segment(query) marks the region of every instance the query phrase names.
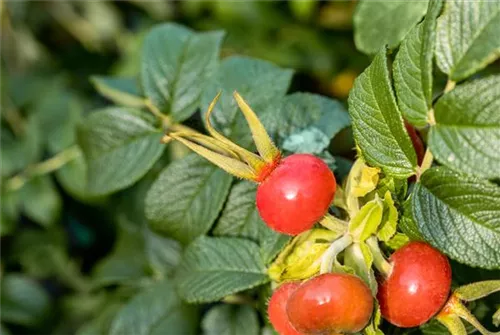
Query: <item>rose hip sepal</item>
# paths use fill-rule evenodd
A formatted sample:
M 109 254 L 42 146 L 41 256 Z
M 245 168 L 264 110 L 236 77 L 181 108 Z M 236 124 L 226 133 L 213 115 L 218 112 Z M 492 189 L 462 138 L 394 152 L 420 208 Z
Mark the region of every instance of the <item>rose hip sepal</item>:
M 286 310 L 286 306 L 289 298 L 292 293 L 300 286 L 300 282 L 290 282 L 288 283 L 282 284 L 279 288 L 275 290 L 268 304 L 268 316 L 271 323 L 276 331 L 281 335 L 306 335 L 297 331 L 290 322 L 287 315 Z
M 410 242 L 392 254 L 389 260 L 392 264 L 392 269 L 387 278 L 380 283 L 377 296 L 383 318 L 395 325 L 404 328 L 415 327 L 425 323 L 438 313 L 445 303 L 449 295 L 451 283 L 451 269 L 448 258 L 425 242 Z
M 374 304 L 370 289 L 361 279 L 353 275 L 340 273 L 327 273 L 312 278 L 298 287 L 288 300 L 287 309 L 288 318 L 293 326 L 300 332 L 308 334 L 347 334 L 359 332 L 368 324 L 372 314 Z
M 257 207 L 264 222 L 271 228 L 281 233 L 292 235 L 297 235 L 309 229 L 327 213 L 329 205 L 333 200 L 336 188 L 335 177 L 326 164 L 320 159 L 310 154 L 296 154 L 283 159 L 279 150 L 274 144 L 259 119 L 249 106 L 238 93 L 234 91 L 234 97 L 248 123 L 257 149 L 258 155 L 235 144 L 214 129 L 210 122 L 210 116 L 219 97 L 220 92 L 215 98 L 210 105 L 206 114 L 206 127 L 210 136 L 205 135 L 192 131 L 171 132 L 162 139 L 165 143 L 173 139 L 182 143 L 197 153 L 234 176 L 259 183 L 257 194 Z

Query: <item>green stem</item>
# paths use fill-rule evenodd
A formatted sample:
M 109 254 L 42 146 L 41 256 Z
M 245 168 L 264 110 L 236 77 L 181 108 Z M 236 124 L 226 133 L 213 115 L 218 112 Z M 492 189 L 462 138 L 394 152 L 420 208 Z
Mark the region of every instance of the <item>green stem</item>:
M 378 244 L 377 238 L 374 235 L 366 240 L 366 242 L 373 256 L 373 263 L 375 267 L 383 276 L 385 278 L 389 277 L 389 276 L 392 271 L 392 266 L 385 258 Z
M 476 318 L 461 302 L 456 302 L 458 303 L 454 304 L 452 308 L 453 312 L 461 318 L 465 320 L 473 326 L 483 335 L 500 335 L 500 332 L 492 332 L 486 329 Z
M 442 316 L 438 316 L 437 319 L 440 322 L 448 329 L 451 335 L 467 335 L 467 332 L 465 327 L 463 323 L 458 316 L 457 316 L 453 314 L 449 314 L 451 315 Z
M 444 90 L 444 93 L 447 93 L 454 89 L 456 85 L 456 82 L 451 80 L 448 80 Z
M 422 174 L 428 169 L 432 166 L 433 160 L 433 155 L 429 147 L 428 147 L 425 152 L 424 157 L 422 161 L 422 163 L 418 170 L 416 178 L 418 182 L 419 181 Z
M 334 262 L 337 258 L 338 254 L 348 247 L 353 242 L 352 238 L 349 234 L 345 234 L 340 238 L 334 241 L 324 253 L 323 253 L 321 262 L 320 271 L 321 274 L 327 273 L 332 271 L 332 266 Z
M 27 183 L 33 177 L 47 174 L 57 170 L 66 164 L 80 156 L 81 152 L 77 146 L 73 146 L 60 152 L 47 160 L 29 167 L 24 171 L 6 181 L 6 189 L 9 191 L 15 191 L 19 189 Z
M 198 133 L 193 129 L 184 125 L 175 123 L 171 120 L 169 116 L 164 114 L 152 103 L 150 99 L 147 99 L 143 102 L 150 112 L 160 120 L 161 120 L 163 128 L 170 131 L 177 132 L 183 132 L 194 133 L 192 132 Z M 164 143 L 168 143 L 170 141 L 166 139 L 161 141 Z

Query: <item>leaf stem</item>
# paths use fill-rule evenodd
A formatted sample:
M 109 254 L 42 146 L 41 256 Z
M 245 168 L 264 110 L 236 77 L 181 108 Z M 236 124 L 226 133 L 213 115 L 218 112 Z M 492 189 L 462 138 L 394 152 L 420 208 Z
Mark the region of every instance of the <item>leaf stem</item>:
M 350 234 L 345 234 L 340 238 L 334 241 L 324 253 L 323 253 L 321 262 L 320 271 L 321 274 L 327 273 L 332 271 L 332 266 L 338 255 L 342 251 L 352 244 L 353 240 Z
M 79 157 L 81 153 L 80 149 L 75 145 L 64 150 L 58 153 L 54 156 L 44 161 L 34 165 L 30 166 L 26 169 L 20 173 L 14 176 L 6 181 L 6 189 L 9 191 L 15 191 L 19 189 L 27 183 L 33 177 L 47 174 L 57 170 L 66 164 L 75 159 Z
M 433 160 L 433 155 L 429 148 L 427 148 L 425 152 L 424 157 L 422 161 L 422 163 L 417 172 L 417 177 L 416 175 L 417 182 L 419 181 L 422 174 L 428 169 L 432 166 Z
M 377 238 L 374 236 L 372 236 L 366 240 L 366 242 L 373 256 L 373 263 L 375 267 L 383 276 L 385 278 L 389 277 L 389 276 L 392 271 L 393 265 L 386 260 L 378 244 Z
M 174 123 L 169 116 L 164 114 L 152 103 L 150 99 L 145 99 L 144 103 L 145 105 L 152 114 L 162 121 L 162 124 L 163 128 L 176 132 L 181 132 L 198 133 L 198 132 L 191 128 L 183 125 L 182 124 Z M 165 140 L 164 143 L 168 143 Z
M 456 84 L 456 82 L 451 80 L 448 80 L 445 87 L 444 92 L 445 94 L 449 92 L 455 88 Z

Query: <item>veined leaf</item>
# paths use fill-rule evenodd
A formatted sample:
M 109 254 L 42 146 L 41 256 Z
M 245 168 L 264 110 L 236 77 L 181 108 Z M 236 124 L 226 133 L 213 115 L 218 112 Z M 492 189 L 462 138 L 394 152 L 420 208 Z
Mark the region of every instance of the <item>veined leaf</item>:
M 202 236 L 189 245 L 186 250 L 177 274 L 176 280 L 180 295 L 185 300 L 192 303 L 211 302 L 219 300 L 228 295 L 264 284 L 269 280 L 264 264 L 261 258 L 258 245 L 248 240 L 236 238 L 214 238 Z
M 367 54 L 374 54 L 384 46 L 388 44 L 390 48 L 395 48 L 412 27 L 419 22 L 426 12 L 427 6 L 427 1 L 408 2 L 402 1 L 390 1 L 362 0 L 357 6 L 354 16 L 354 39 L 357 49 Z
M 436 58 L 438 65 L 442 71 L 449 75 L 451 80 L 456 81 L 464 79 L 482 69 L 500 56 L 500 1 L 474 1 L 452 0 L 446 2 L 442 16 L 438 19 L 437 30 Z
M 146 197 L 145 213 L 152 229 L 175 238 L 183 243 L 187 243 L 208 231 L 214 222 L 222 208 L 230 187 L 232 177 L 228 174 L 201 157 L 191 154 L 167 166 L 153 184 Z
M 352 122 L 354 137 L 359 148 L 359 152 L 366 162 L 373 166 L 381 167 L 387 175 L 405 178 L 415 173 L 416 167 L 416 155 L 409 137 L 405 130 L 402 117 L 395 100 L 389 76 L 386 51 L 382 50 L 377 54 L 372 63 L 356 80 L 349 96 L 349 111 Z
M 153 28 L 146 37 L 143 49 L 141 68 L 141 82 L 144 93 L 160 111 L 171 116 L 174 121 L 180 122 L 191 116 L 200 105 L 200 97 L 207 81 L 213 73 L 217 65 L 219 50 L 224 33 L 220 31 L 197 33 L 189 29 L 173 23 L 168 23 Z
M 88 192 L 95 195 L 102 195 L 111 193 L 129 186 L 141 178 L 152 166 L 163 152 L 165 145 L 160 143 L 162 132 L 152 126 L 149 119 L 142 112 L 131 109 L 115 107 L 100 110 L 91 114 L 78 130 L 78 140 L 88 164 Z
M 209 310 L 202 321 L 203 335 L 259 335 L 260 333 L 259 321 L 255 310 L 251 307 L 247 305 L 233 305 L 225 304 L 216 306 Z
M 432 127 L 429 139 L 429 144 L 432 152 L 439 162 L 455 170 L 462 171 L 468 174 L 490 179 L 500 177 L 500 170 L 499 166 L 500 156 L 500 75 L 495 75 L 460 85 L 439 99 L 435 107 L 436 126 Z
M 113 102 L 119 105 L 131 107 L 143 107 L 144 105 L 145 98 L 143 98 L 135 78 L 121 77 L 114 77 L 94 76 L 90 79 L 100 94 L 101 94 L 109 99 Z
M 420 183 L 416 186 L 412 200 L 413 215 L 420 231 L 426 240 L 455 260 L 473 266 L 492 269 L 500 267 L 500 188 L 492 183 L 457 173 L 443 167 L 429 169 L 422 175 Z

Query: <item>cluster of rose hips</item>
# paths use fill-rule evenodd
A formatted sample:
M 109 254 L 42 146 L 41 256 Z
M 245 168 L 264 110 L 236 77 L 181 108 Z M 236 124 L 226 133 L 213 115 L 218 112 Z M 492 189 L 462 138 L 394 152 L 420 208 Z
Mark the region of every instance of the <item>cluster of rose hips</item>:
M 428 321 L 442 309 L 448 299 L 451 283 L 451 268 L 447 258 L 425 242 L 410 242 L 393 253 L 389 260 L 390 270 L 380 274 L 376 298 L 366 283 L 356 275 L 339 272 L 322 273 L 303 280 L 285 282 L 275 290 L 268 304 L 269 320 L 280 335 L 337 334 L 351 334 L 363 330 L 373 317 L 377 299 L 382 317 L 396 326 L 405 328 L 418 326 Z M 188 131 L 168 134 L 164 141 L 176 139 L 196 152 L 233 175 L 258 183 L 256 203 L 261 218 L 272 229 L 284 234 L 295 236 L 308 231 L 326 215 L 335 195 L 337 186 L 333 173 L 321 159 L 309 154 L 294 154 L 282 159 L 281 153 L 273 143 L 257 117 L 244 100 L 235 91 L 234 96 L 250 127 L 257 150 L 258 155 L 233 143 L 214 129 L 210 123 L 210 117 L 219 95 L 212 102 L 206 115 L 207 129 L 211 136 Z M 406 126 L 421 161 L 423 154 L 423 144 L 411 126 Z

